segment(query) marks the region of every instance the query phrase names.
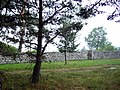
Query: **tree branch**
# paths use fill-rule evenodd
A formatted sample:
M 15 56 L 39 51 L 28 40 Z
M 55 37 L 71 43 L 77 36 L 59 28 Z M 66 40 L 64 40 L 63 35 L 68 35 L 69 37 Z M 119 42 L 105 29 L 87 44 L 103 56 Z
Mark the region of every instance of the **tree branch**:
M 52 19 L 57 13 L 66 7 L 68 6 L 64 6 L 58 10 L 55 11 L 53 15 L 52 15 L 47 19 L 44 21 L 43 22 L 43 26 L 45 23 L 49 23 L 47 22 Z
M 47 41 L 47 42 L 44 46 L 42 50 L 42 56 L 47 46 L 50 42 L 54 40 L 54 38 L 56 38 L 60 33 L 61 32 L 57 32 L 57 33 L 54 37 Z

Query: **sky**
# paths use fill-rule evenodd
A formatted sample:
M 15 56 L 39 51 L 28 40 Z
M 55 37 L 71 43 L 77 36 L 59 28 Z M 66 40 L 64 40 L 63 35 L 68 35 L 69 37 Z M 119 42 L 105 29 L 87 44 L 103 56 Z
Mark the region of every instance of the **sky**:
M 107 15 L 101 14 L 103 15 L 97 15 L 97 16 L 92 18 L 88 20 L 86 21 L 88 21 L 88 25 L 84 26 L 82 30 L 80 31 L 81 37 L 80 35 L 81 39 L 80 42 L 81 40 L 81 46 L 78 47 L 82 48 L 80 47 L 84 46 L 82 47 L 87 46 L 84 40 L 84 38 L 88 36 L 88 35 L 92 30 L 93 28 L 97 28 L 99 26 L 103 26 L 106 30 L 105 31 L 107 34 L 106 38 L 107 37 L 109 42 L 112 42 L 112 45 L 118 47 L 120 47 L 120 39 L 119 41 L 120 37 L 120 25 L 119 27 L 120 23 L 115 23 L 117 22 L 107 20 Z
M 86 21 L 88 24 L 84 26 L 83 27 L 81 31 L 79 32 L 77 36 L 78 36 L 77 39 L 77 43 L 81 43 L 80 44 L 78 48 L 78 50 L 80 50 L 84 47 L 87 49 L 89 49 L 87 45 L 87 43 L 86 43 L 84 38 L 88 36 L 88 34 L 93 30 L 91 29 L 96 28 L 100 26 L 101 27 L 102 25 L 105 29 L 106 34 L 107 32 L 107 36 L 106 36 L 109 42 L 111 42 L 113 46 L 118 47 L 120 47 L 120 39 L 119 41 L 120 37 L 120 23 L 116 23 L 115 21 L 111 21 L 107 20 L 107 15 L 105 14 L 101 14 L 99 15 L 98 15 L 94 17 L 90 18 L 87 20 Z M 49 44 L 47 48 L 46 47 L 46 52 L 53 52 L 58 51 L 57 47 L 55 45 Z
M 80 51 L 84 46 L 87 50 L 88 48 L 87 43 L 85 41 L 85 37 L 87 37 L 90 32 L 91 32 L 93 28 L 96 28 L 100 26 L 100 27 L 102 26 L 107 30 L 105 30 L 107 34 L 108 41 L 112 43 L 112 45 L 116 47 L 120 47 L 120 39 L 119 41 L 120 37 L 120 23 L 116 23 L 115 21 L 111 21 L 107 20 L 107 15 L 109 14 L 101 14 L 99 15 L 95 15 L 97 16 L 87 19 L 86 21 L 88 24 L 84 26 L 80 32 L 78 33 L 77 38 L 77 43 L 80 43 L 79 47 L 77 49 Z M 45 52 L 54 52 L 58 51 L 57 46 L 50 44 L 48 44 L 48 47 L 47 47 Z M 108 7 L 103 7 L 101 8 L 100 9 L 100 10 L 104 10 L 108 12 L 108 13 L 113 12 L 114 8 Z M 84 4 L 85 6 L 87 2 L 85 0 Z M 97 1 L 95 0 L 87 0 L 90 1 Z M 24 51 L 27 51 L 25 48 Z M 56 41 L 58 41 L 57 38 Z
M 84 47 L 87 49 L 89 49 L 86 42 L 85 41 L 85 37 L 87 37 L 90 32 L 91 32 L 93 28 L 96 28 L 100 26 L 101 28 L 101 26 L 105 28 L 105 32 L 107 33 L 107 36 L 106 36 L 109 42 L 111 42 L 113 46 L 118 47 L 120 47 L 120 39 L 119 41 L 120 37 L 120 22 L 118 23 L 116 23 L 113 19 L 112 21 L 108 20 L 107 19 L 108 15 L 110 15 L 115 9 L 115 7 L 108 6 L 106 7 L 100 7 L 99 10 L 102 10 L 106 12 L 107 13 L 97 15 L 94 17 L 87 19 L 86 21 L 88 24 L 84 26 L 80 32 L 78 33 L 77 42 L 78 43 L 80 43 L 79 47 L 77 48 L 79 51 Z M 51 44 L 50 43 L 46 49 L 46 52 L 53 52 L 58 51 L 57 47 Z M 83 0 L 85 1 L 81 4 L 84 6 L 87 4 L 89 5 L 91 1 L 92 4 L 93 3 L 97 0 L 85 0 L 87 1 Z

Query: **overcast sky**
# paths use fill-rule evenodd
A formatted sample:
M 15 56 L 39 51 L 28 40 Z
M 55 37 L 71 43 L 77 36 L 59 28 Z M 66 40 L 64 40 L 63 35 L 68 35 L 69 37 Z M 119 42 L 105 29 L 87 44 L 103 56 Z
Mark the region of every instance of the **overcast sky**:
M 86 43 L 84 38 L 88 36 L 88 35 L 92 30 L 93 28 L 97 28 L 98 26 L 102 26 L 107 29 L 104 31 L 107 32 L 107 37 L 109 42 L 111 42 L 113 46 L 118 47 L 120 47 L 120 39 L 119 41 L 120 37 L 120 23 L 115 23 L 117 22 L 107 20 L 107 14 L 100 14 L 102 15 L 98 15 L 94 17 L 89 19 L 86 21 L 88 24 L 84 26 L 80 32 L 79 31 L 78 35 L 77 39 L 78 37 L 77 42 L 78 43 L 80 43 L 80 46 L 77 48 L 80 50 L 84 47 L 88 49 L 87 44 L 88 43 Z M 46 52 L 52 52 L 57 51 L 57 50 L 56 46 L 49 44 L 46 50 Z
M 96 17 L 91 18 L 86 21 L 88 24 L 84 26 L 80 32 L 78 33 L 77 42 L 77 43 L 81 43 L 80 44 L 78 48 L 78 50 L 80 50 L 84 47 L 88 49 L 87 44 L 88 43 L 86 43 L 84 38 L 88 36 L 88 35 L 92 30 L 93 28 L 97 28 L 99 26 L 101 27 L 102 25 L 105 29 L 106 28 L 107 35 L 108 41 L 112 43 L 112 45 L 116 47 L 120 47 L 120 39 L 119 41 L 120 37 L 120 23 L 116 23 L 115 21 L 108 21 L 107 19 L 107 15 L 109 14 L 103 14 L 99 15 L 94 16 Z M 46 49 L 46 52 L 53 52 L 58 51 L 57 46 L 51 44 L 50 43 Z M 100 8 L 102 11 L 102 9 L 106 11 L 108 11 L 108 13 L 113 12 L 114 8 L 109 7 L 105 8 L 106 7 L 102 8 L 104 7 Z M 89 1 L 91 1 L 89 0 L 87 0 Z M 84 3 L 86 3 L 85 1 Z M 94 0 L 91 0 L 92 1 Z M 26 52 L 26 49 L 25 50 Z
M 116 23 L 115 21 L 111 21 L 107 20 L 107 18 L 108 16 L 106 15 L 110 15 L 115 9 L 115 7 L 112 7 L 109 6 L 105 7 L 100 7 L 99 10 L 102 10 L 108 13 L 97 15 L 96 16 L 91 18 L 86 21 L 88 24 L 84 26 L 80 32 L 78 33 L 77 42 L 78 43 L 80 43 L 80 47 L 79 45 L 78 50 L 80 50 L 84 47 L 88 49 L 87 44 L 85 41 L 85 37 L 87 37 L 90 32 L 91 32 L 93 28 L 96 28 L 100 26 L 100 27 L 102 26 L 106 29 L 105 31 L 107 34 L 108 41 L 112 43 L 112 45 L 116 47 L 120 47 L 120 39 L 119 41 L 120 37 L 120 23 Z M 58 48 L 57 50 L 56 46 L 49 44 L 46 50 L 46 52 L 58 51 Z M 81 5 L 85 6 L 86 4 L 90 4 L 91 1 L 92 1 L 93 4 L 95 1 L 98 1 L 96 0 L 88 0 L 86 1 L 84 0 L 83 4 Z

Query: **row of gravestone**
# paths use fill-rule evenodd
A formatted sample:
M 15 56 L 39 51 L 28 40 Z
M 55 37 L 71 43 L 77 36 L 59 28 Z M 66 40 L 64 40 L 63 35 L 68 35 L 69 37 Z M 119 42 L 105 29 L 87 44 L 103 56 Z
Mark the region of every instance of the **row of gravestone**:
M 107 59 L 112 58 L 110 59 L 116 58 L 120 58 L 120 51 L 116 51 L 102 52 L 93 51 L 89 50 L 91 51 L 77 52 L 71 53 L 67 53 L 66 56 L 67 60 L 77 60 L 92 59 Z M 18 54 L 14 56 L 4 56 L 0 55 L 0 64 L 11 63 L 27 62 L 28 62 L 36 60 L 35 59 L 35 55 L 31 54 L 21 53 L 22 54 Z M 59 61 L 63 61 L 65 58 L 65 57 L 64 53 L 54 52 L 48 52 L 44 54 L 44 58 L 43 60 L 47 62 Z

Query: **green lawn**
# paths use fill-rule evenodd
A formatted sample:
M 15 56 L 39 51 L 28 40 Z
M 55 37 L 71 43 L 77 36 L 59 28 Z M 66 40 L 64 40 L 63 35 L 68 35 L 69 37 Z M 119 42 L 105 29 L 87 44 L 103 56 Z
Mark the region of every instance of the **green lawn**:
M 107 59 L 103 60 L 84 60 L 76 61 L 78 60 L 74 61 L 70 61 L 66 62 L 69 64 L 65 65 L 64 66 L 64 62 L 43 62 L 42 65 L 42 69 L 57 69 L 68 68 L 72 68 L 87 67 L 91 66 L 106 65 L 112 65 L 110 64 L 115 65 L 113 64 L 118 65 L 120 65 L 120 59 L 112 59 L 108 60 L 110 59 Z M 0 64 L 0 70 L 12 70 L 10 71 L 14 70 L 12 71 L 16 70 L 20 70 L 31 69 L 29 70 L 33 69 L 34 64 L 32 63 L 20 63 L 16 64 Z
M 107 59 L 103 60 L 88 60 L 72 61 L 68 61 L 68 65 L 64 65 L 64 62 L 60 62 L 42 63 L 41 79 L 40 83 L 36 84 L 37 85 L 31 84 L 30 83 L 29 84 L 32 72 L 32 71 L 34 64 L 30 63 L 11 64 L 6 64 L 0 65 L 0 78 L 4 79 L 3 80 L 3 90 L 17 90 L 15 89 L 22 90 L 120 90 L 120 59 L 112 59 L 110 60 Z

